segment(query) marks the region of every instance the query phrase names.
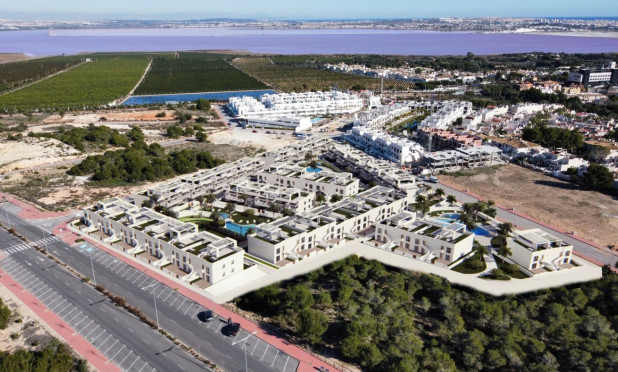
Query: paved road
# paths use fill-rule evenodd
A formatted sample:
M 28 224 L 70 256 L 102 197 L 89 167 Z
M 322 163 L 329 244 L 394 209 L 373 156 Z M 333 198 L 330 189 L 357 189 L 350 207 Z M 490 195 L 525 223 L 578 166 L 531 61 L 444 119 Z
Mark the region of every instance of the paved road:
M 618 261 L 618 256 L 612 254 L 599 249 L 589 244 L 585 243 L 559 231 L 552 229 L 552 234 L 562 239 L 566 242 L 573 245 L 576 251 L 587 256 L 588 257 L 613 266 L 616 261 Z M 505 209 L 497 208 L 497 218 L 501 220 L 510 222 L 522 228 L 528 229 L 531 228 L 540 228 L 545 230 L 549 229 L 547 227 L 513 213 Z M 462 202 L 474 202 L 479 200 L 475 198 L 441 183 L 439 183 L 441 188 L 443 188 L 447 194 L 451 194 L 457 197 L 458 200 Z
M 152 289 L 155 289 L 160 327 L 167 331 L 226 371 L 244 371 L 245 363 L 243 346 L 247 349 L 248 366 L 251 371 L 262 372 L 295 372 L 298 366 L 298 361 L 254 336 L 250 336 L 243 328 L 236 337 L 229 337 L 224 334 L 227 329 L 226 320 L 218 317 L 211 323 L 201 321 L 197 316 L 207 309 L 164 285 L 147 275 L 101 250 L 86 244 L 71 246 L 55 238 L 51 239 L 49 233 L 44 233 L 42 228 L 11 213 L 18 207 L 6 202 L 0 209 L 8 210 L 11 226 L 31 241 L 39 241 L 40 246 L 47 246 L 50 253 L 82 274 L 92 278 L 116 295 L 126 298 L 128 303 L 142 310 L 150 319 L 156 319 Z M 6 224 L 6 213 L 0 213 L 0 222 Z M 93 276 L 90 255 L 93 257 L 94 274 Z M 234 341 L 242 341 L 233 346 Z M 7 252 L 11 257 L 14 252 Z M 148 289 L 142 289 L 154 285 Z
M 73 276 L 24 241 L 13 236 L 4 229 L 0 229 L 0 249 L 9 256 L 0 260 L 0 267 L 92 344 L 116 365 L 124 371 L 211 371 L 210 369 L 130 314 L 114 305 L 111 301 L 94 289 Z M 45 239 L 50 244 L 58 240 L 51 236 Z

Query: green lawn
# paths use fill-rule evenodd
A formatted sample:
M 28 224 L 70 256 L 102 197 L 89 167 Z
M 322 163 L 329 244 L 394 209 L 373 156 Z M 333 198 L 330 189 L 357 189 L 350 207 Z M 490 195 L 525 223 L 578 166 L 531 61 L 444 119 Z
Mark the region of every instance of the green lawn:
M 451 269 L 452 270 L 460 273 L 467 274 L 476 274 L 481 272 L 486 269 L 486 264 L 483 258 L 479 260 L 478 254 L 474 254 L 467 259 L 462 262 Z M 476 265 L 474 261 L 480 261 L 480 264 Z
M 518 279 L 525 279 L 529 277 L 529 276 L 520 270 L 519 269 L 516 271 L 512 273 L 507 272 L 509 265 L 508 263 L 507 263 L 501 258 L 495 255 L 494 254 L 494 258 L 497 264 L 499 269 L 501 270 L 507 275 L 513 278 Z

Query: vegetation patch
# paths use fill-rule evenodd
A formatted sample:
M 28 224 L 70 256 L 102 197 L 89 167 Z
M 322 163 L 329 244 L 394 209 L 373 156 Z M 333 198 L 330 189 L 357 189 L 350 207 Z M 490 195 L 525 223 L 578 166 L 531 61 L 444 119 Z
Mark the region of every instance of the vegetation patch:
M 584 370 L 605 371 L 614 369 L 614 357 L 618 351 L 615 319 L 618 314 L 618 276 L 605 268 L 603 279 L 574 286 L 555 288 L 517 296 L 495 297 L 464 288 L 455 287 L 440 277 L 388 268 L 378 262 L 365 260 L 353 256 L 291 280 L 266 287 L 236 299 L 238 307 L 265 316 L 265 322 L 286 332 L 288 337 L 313 345 L 312 350 L 324 355 L 338 356 L 369 371 L 475 371 L 483 370 L 568 371 Z
M 0 64 L 0 92 L 16 88 L 36 81 L 45 77 L 59 72 L 81 62 L 85 57 L 79 56 L 75 56 L 63 57 L 57 56 L 32 60 Z
M 209 92 L 243 90 L 254 90 L 268 88 L 265 84 L 242 72 L 222 59 L 219 55 L 200 53 L 178 53 L 178 58 L 158 58 L 154 60 L 145 79 L 136 90 L 135 94 L 153 94 L 195 92 Z

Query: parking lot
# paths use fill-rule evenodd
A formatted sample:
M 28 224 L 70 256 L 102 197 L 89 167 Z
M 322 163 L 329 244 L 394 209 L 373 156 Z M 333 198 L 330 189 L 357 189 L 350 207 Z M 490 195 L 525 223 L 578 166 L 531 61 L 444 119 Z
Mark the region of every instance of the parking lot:
M 206 308 L 181 294 L 174 289 L 164 284 L 159 282 L 143 272 L 129 265 L 100 249 L 86 243 L 79 243 L 72 246 L 75 250 L 87 256 L 91 256 L 93 261 L 97 262 L 118 277 L 123 278 L 126 286 L 134 286 L 149 293 L 154 303 L 153 292 L 160 312 L 162 306 L 166 306 L 174 310 L 177 315 L 191 319 L 195 324 L 206 332 L 211 332 L 221 338 L 221 340 L 241 349 L 246 348 L 246 352 L 259 360 L 274 370 L 282 372 L 294 372 L 298 367 L 299 361 L 260 339 L 259 335 L 251 335 L 245 330 L 241 328 L 236 336 L 226 336 L 225 331 L 228 320 L 218 315 L 213 312 L 213 321 L 209 322 L 202 321 L 198 318 L 199 314 L 211 309 Z M 168 332 L 176 336 L 178 331 L 168 329 Z
M 32 264 L 26 261 L 26 265 L 8 257 L 0 261 L 0 268 L 14 279 L 44 304 L 51 311 L 60 317 L 70 326 L 106 356 L 108 360 L 118 366 L 122 371 L 156 371 L 149 364 L 98 324 L 82 311 L 71 301 L 63 297 L 33 273 Z M 60 279 L 59 274 L 52 274 Z M 76 294 L 81 295 L 78 289 Z M 102 307 L 100 311 L 106 311 Z

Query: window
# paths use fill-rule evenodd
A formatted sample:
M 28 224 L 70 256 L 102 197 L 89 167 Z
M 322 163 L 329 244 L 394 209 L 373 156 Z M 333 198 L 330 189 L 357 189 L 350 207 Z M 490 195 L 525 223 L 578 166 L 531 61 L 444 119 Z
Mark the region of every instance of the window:
M 276 254 L 280 254 L 281 252 L 281 248 L 277 248 L 276 253 Z
M 209 268 L 206 268 L 206 273 L 209 274 L 210 272 Z
M 446 248 L 446 253 L 450 254 L 451 252 L 451 248 L 449 247 Z
M 415 244 L 419 244 L 419 239 L 415 239 Z
M 406 236 L 405 240 L 407 241 L 405 242 L 410 242 L 411 240 L 409 236 Z
M 449 261 L 450 261 L 450 256 L 448 253 L 445 257 L 446 260 Z
M 234 272 L 234 268 L 232 268 L 231 270 L 232 274 Z
M 536 263 L 533 263 L 531 267 L 532 269 L 536 269 L 537 265 Z M 537 256 L 536 258 L 538 258 Z
M 231 262 L 232 266 L 234 264 L 234 260 L 232 260 Z

